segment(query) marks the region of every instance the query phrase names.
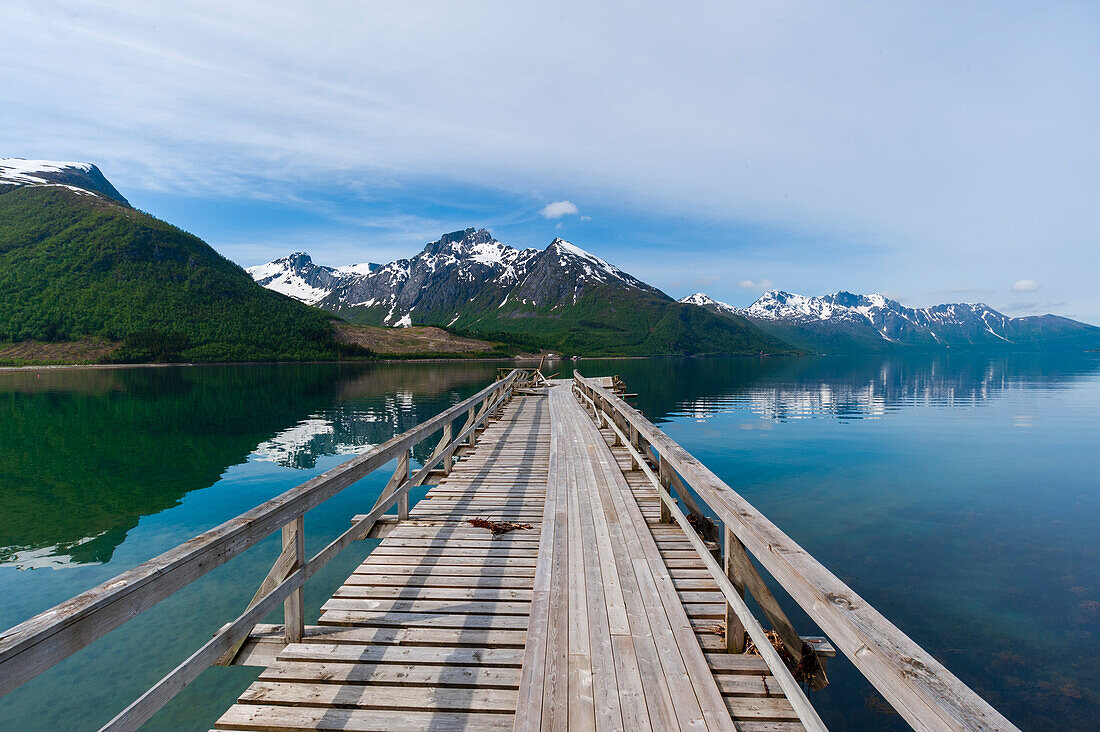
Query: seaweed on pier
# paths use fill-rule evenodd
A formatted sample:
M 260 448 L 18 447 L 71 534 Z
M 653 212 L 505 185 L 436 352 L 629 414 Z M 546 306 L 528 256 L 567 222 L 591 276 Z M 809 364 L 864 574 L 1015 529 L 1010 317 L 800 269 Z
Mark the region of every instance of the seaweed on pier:
M 476 518 L 467 520 L 467 523 L 479 528 L 483 528 L 488 530 L 492 533 L 494 537 L 517 530 L 528 530 L 532 528 L 531 524 L 525 524 L 506 521 L 495 522 L 486 519 Z
M 823 661 L 809 644 L 804 642 L 802 649 L 802 658 L 801 662 L 796 662 L 785 646 L 779 634 L 775 630 L 764 631 L 771 644 L 797 681 L 808 686 L 815 691 L 821 690 L 829 684 Z M 750 638 L 747 644 L 745 653 L 756 655 L 761 655 L 757 647 Z

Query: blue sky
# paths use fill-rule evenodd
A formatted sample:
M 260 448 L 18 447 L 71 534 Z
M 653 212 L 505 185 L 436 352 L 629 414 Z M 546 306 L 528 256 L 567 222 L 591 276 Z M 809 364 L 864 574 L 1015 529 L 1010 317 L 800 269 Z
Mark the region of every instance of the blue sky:
M 769 285 L 812 295 L 836 290 L 881 291 L 912 305 L 981 300 L 1014 315 L 1052 311 L 1100 324 L 1100 85 L 1100 12 L 1095 3 L 697 3 L 331 2 L 70 2 L 9 0 L 0 7 L 0 127 L 1 155 L 95 162 L 133 204 L 201 236 L 227 256 L 246 266 L 301 249 L 326 265 L 409 256 L 445 231 L 482 225 L 512 245 L 542 247 L 559 234 L 678 297 L 700 289 L 735 304 L 747 304 Z M 540 213 L 548 203 L 574 203 L 576 212 L 549 219 Z

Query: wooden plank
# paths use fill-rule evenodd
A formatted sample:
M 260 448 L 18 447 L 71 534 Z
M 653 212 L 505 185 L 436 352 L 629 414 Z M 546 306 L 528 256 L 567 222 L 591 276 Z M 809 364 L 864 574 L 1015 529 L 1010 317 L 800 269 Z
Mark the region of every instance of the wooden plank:
M 493 601 L 531 602 L 534 590 L 528 589 L 486 588 L 482 587 L 459 588 L 447 587 L 442 588 L 398 586 L 380 586 L 373 583 L 357 584 L 352 581 L 358 579 L 354 575 L 334 593 L 333 597 L 363 597 L 379 599 L 459 600 L 466 601 L 474 600 Z
M 627 541 L 637 554 L 631 560 L 650 618 L 657 622 L 651 624 L 660 654 L 661 663 L 676 705 L 677 717 L 681 726 L 704 724 L 710 729 L 733 729 L 732 723 L 722 704 L 722 699 L 693 633 L 655 543 L 642 521 L 640 512 L 617 464 L 612 465 L 613 457 L 592 423 L 577 421 L 578 429 L 589 435 L 590 448 L 598 455 L 612 500 L 616 503 L 621 525 L 628 531 Z
M 547 468 L 543 517 L 538 546 L 538 558 L 532 592 L 532 603 L 517 701 L 514 729 L 527 731 L 540 729 L 542 724 L 543 695 L 547 676 L 547 646 L 549 634 L 551 579 L 554 544 L 556 533 L 555 521 L 559 488 L 559 453 L 551 448 L 547 455 Z M 555 441 L 552 435 L 551 444 Z
M 468 614 L 517 615 L 528 616 L 530 609 L 530 602 L 490 601 L 399 599 L 386 599 L 351 597 L 338 594 L 324 604 L 325 609 L 370 612 L 455 613 Z
M 300 643 L 288 645 L 280 655 L 280 660 L 340 662 L 364 664 L 374 663 L 421 664 L 474 666 L 483 665 L 520 667 L 523 655 L 522 648 L 491 648 L 397 645 L 361 645 L 346 643 Z
M 329 709 L 349 708 L 370 709 L 399 709 L 411 711 L 429 709 L 437 712 L 514 712 L 516 703 L 516 690 L 487 687 L 467 688 L 402 686 L 398 687 L 374 684 L 369 685 L 350 683 L 339 684 L 265 681 L 259 681 L 252 684 L 239 698 L 241 704 L 272 704 L 298 707 L 311 706 Z
M 586 595 L 587 591 L 584 558 L 584 548 L 580 532 L 580 511 L 577 481 L 575 473 L 577 467 L 572 434 L 567 433 L 567 459 L 565 463 L 568 507 L 568 598 L 568 702 L 567 723 L 571 729 L 590 729 L 595 727 L 595 705 L 592 686 L 593 676 L 590 633 L 591 629 Z
M 565 446 L 562 432 L 556 428 L 557 423 L 554 417 L 555 398 L 549 398 L 552 453 L 558 455 L 557 471 L 548 481 L 548 491 L 553 490 L 555 500 L 554 511 L 554 535 L 551 555 L 549 616 L 545 672 L 541 717 L 543 727 L 551 730 L 565 728 L 568 724 L 568 650 L 569 618 L 567 601 L 569 556 L 568 525 L 569 511 L 566 467 L 563 461 Z
M 518 689 L 521 671 L 514 667 L 460 666 L 451 665 L 409 664 L 332 663 L 325 661 L 284 662 L 264 670 L 259 677 L 261 681 L 304 682 L 339 684 L 348 683 L 405 686 L 413 685 L 434 686 L 453 686 Z
M 401 710 L 377 710 L 238 704 L 230 708 L 216 723 L 219 728 L 229 730 L 338 730 L 349 732 L 407 732 L 411 730 L 435 729 L 474 732 L 512 729 L 512 715 L 493 713 L 432 712 Z

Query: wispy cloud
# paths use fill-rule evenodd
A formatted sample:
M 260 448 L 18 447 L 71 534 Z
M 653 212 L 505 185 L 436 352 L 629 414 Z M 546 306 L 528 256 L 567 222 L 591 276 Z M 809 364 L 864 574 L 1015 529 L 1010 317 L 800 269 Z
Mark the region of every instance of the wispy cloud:
M 1022 279 L 1013 283 L 1009 289 L 1013 292 L 1024 293 L 1037 292 L 1040 288 L 1040 284 L 1034 280 L 1028 279 Z
M 753 280 L 751 279 L 742 279 L 737 284 L 740 289 L 761 291 L 771 289 L 774 285 L 773 281 L 766 279 Z
M 550 203 L 543 207 L 540 212 L 543 217 L 549 219 L 556 219 L 568 215 L 575 215 L 579 212 L 577 206 L 568 200 L 564 200 Z

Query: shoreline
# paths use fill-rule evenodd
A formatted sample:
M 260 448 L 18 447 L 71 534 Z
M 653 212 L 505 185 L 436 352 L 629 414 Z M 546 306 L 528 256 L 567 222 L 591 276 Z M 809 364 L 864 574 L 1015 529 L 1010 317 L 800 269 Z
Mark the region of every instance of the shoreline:
M 385 358 L 365 360 L 275 361 L 240 362 L 169 362 L 102 364 L 48 364 L 12 366 L 0 364 L 0 373 L 43 370 L 84 369 L 92 370 L 218 366 L 254 366 L 344 364 L 350 365 L 416 363 L 496 363 L 505 362 L 514 363 L 539 362 L 540 356 L 523 356 L 492 358 L 431 357 L 421 358 Z M 569 363 L 598 360 L 637 360 L 659 358 L 703 358 L 712 356 L 680 356 L 664 354 L 660 355 L 598 356 L 582 356 L 575 361 L 571 358 L 547 359 L 546 363 Z M 759 358 L 761 354 L 711 354 L 717 357 L 736 357 Z M 764 354 L 771 358 L 777 354 Z M 784 355 L 800 355 L 796 354 L 779 354 Z

